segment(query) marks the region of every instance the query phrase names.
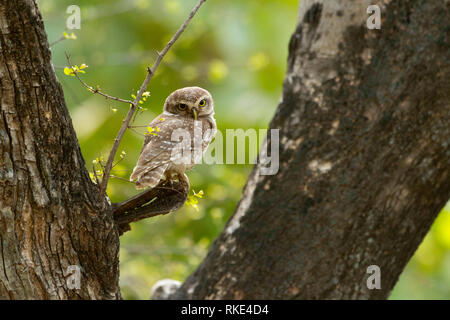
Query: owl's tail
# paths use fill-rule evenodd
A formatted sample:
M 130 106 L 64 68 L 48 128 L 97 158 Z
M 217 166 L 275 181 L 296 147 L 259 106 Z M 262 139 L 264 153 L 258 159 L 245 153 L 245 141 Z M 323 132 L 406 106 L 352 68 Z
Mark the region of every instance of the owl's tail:
M 168 163 L 163 165 L 159 166 L 150 170 L 144 167 L 136 166 L 131 174 L 130 179 L 132 181 L 136 180 L 135 184 L 137 189 L 154 188 L 160 181 L 164 175 L 165 172 L 168 167 Z

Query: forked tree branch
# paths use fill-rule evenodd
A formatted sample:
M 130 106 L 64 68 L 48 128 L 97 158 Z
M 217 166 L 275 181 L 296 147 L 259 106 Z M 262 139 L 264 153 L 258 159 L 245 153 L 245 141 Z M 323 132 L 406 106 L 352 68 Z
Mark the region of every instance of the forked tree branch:
M 164 48 L 158 55 L 151 69 L 147 67 L 147 75 L 138 92 L 135 99 L 131 104 L 130 108 L 115 139 L 106 163 L 103 177 L 100 186 L 100 193 L 106 192 L 108 182 L 114 159 L 120 143 L 126 131 L 142 97 L 142 96 L 145 91 L 157 68 L 168 51 L 177 40 L 186 28 L 200 7 L 206 0 L 199 0 L 195 7 L 192 10 L 187 18 Z

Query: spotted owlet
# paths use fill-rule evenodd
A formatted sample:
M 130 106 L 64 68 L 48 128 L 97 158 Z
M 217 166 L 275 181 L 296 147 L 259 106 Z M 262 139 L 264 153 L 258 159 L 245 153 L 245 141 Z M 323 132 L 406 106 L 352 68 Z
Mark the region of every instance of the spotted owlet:
M 184 172 L 192 168 L 194 164 L 198 162 L 217 132 L 216 122 L 214 118 L 214 104 L 210 93 L 206 90 L 199 87 L 186 87 L 175 91 L 169 95 L 164 104 L 163 113 L 158 116 L 150 123 L 139 159 L 130 177 L 130 181 L 136 181 L 136 189 L 154 188 L 164 176 L 169 181 L 175 176 L 188 182 Z

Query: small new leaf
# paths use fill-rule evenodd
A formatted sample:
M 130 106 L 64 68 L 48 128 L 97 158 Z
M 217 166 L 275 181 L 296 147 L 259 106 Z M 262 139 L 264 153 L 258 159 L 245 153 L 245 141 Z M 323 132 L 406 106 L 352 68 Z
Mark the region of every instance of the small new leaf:
M 188 195 L 188 197 L 185 204 L 188 206 L 192 206 L 196 211 L 199 211 L 198 204 L 198 199 L 203 197 L 204 193 L 203 190 L 200 190 L 197 194 L 194 189 L 193 191 L 192 189 L 193 193 L 192 195 Z
M 193 196 L 200 198 L 202 198 L 204 194 L 203 190 L 200 190 L 197 194 L 193 189 Z
M 66 33 L 68 32 L 63 32 L 63 37 L 67 39 L 71 39 L 73 40 L 77 39 L 76 35 L 72 32 L 71 34 Z
M 65 67 L 64 70 L 64 74 L 71 76 L 75 76 L 73 68 Z
M 82 69 L 86 69 L 88 67 L 87 65 L 83 63 L 81 66 L 75 65 L 70 67 L 66 67 L 64 68 L 64 72 L 66 75 L 75 76 L 75 74 L 80 73 L 87 73 Z
M 160 132 L 160 128 L 158 127 L 152 128 L 154 127 L 148 126 L 147 128 L 147 132 L 144 134 L 148 135 L 152 135 L 156 136 L 158 131 L 159 132 Z

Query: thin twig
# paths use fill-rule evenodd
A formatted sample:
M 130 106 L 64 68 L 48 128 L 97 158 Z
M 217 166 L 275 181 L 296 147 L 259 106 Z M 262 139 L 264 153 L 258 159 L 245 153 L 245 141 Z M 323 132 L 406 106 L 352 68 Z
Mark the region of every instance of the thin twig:
M 127 127 L 131 129 L 132 128 L 144 128 L 145 126 L 145 128 L 149 126 L 147 125 L 130 125 Z
M 101 158 L 99 162 L 98 160 L 98 164 L 100 165 L 102 172 L 102 176 L 104 173 L 105 166 L 104 168 Z
M 66 40 L 67 38 L 65 36 L 61 36 L 61 37 L 50 44 L 49 43 L 49 47 L 51 47 L 62 41 Z
M 110 177 L 113 178 L 125 181 L 126 182 L 133 183 L 134 185 L 134 182 L 129 180 L 130 179 L 128 179 L 114 175 L 111 174 Z
M 135 122 L 137 117 L 140 111 L 140 114 L 144 113 L 143 112 L 143 110 L 141 109 L 139 110 L 136 112 L 135 112 L 133 117 L 130 123 L 132 123 L 130 124 L 135 124 L 133 123 Z M 129 123 L 129 126 L 127 127 L 130 127 L 130 125 Z
M 123 122 L 121 127 L 115 139 L 107 161 L 100 188 L 101 193 L 105 192 L 107 187 L 110 171 L 111 171 L 114 158 L 120 143 L 129 125 L 133 115 L 136 110 L 140 100 L 141 100 L 143 94 L 146 90 L 150 81 L 154 75 L 157 68 L 166 54 L 172 46 L 178 39 L 201 6 L 206 0 L 199 0 L 195 7 L 193 8 L 188 17 L 174 35 L 164 48 L 158 55 L 151 69 L 147 67 L 147 75 L 138 92 L 135 99 L 131 105 L 127 115 Z
M 136 134 L 140 136 L 141 136 L 145 137 L 146 135 L 142 133 L 139 132 L 132 127 L 129 127 L 130 130 Z
M 93 174 L 95 178 L 97 186 L 100 184 L 97 174 L 94 163 L 92 166 L 93 168 Z
M 95 94 L 99 94 L 107 99 L 113 100 L 129 104 L 133 104 L 133 101 L 119 98 L 105 93 L 100 91 L 98 88 L 94 88 L 90 86 L 86 83 L 79 77 L 78 72 L 73 72 L 72 74 L 79 80 L 81 84 L 91 92 Z M 70 59 L 70 55 L 66 53 L 65 53 L 67 61 L 70 67 L 72 66 Z

